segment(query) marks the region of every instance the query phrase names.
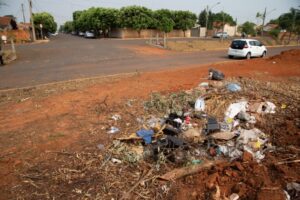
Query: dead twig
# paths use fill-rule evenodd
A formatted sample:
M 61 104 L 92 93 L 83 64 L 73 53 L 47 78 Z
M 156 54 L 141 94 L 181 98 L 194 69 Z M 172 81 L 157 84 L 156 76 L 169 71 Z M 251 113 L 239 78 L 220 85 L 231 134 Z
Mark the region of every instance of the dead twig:
M 150 169 L 145 176 L 138 181 L 131 189 L 122 196 L 121 200 L 126 199 L 128 198 L 130 194 L 138 185 L 144 181 L 146 177 L 150 175 L 152 173 L 153 169 Z
M 279 165 L 293 163 L 299 163 L 300 161 L 300 159 L 296 160 L 290 161 L 284 161 L 278 162 L 274 165 Z

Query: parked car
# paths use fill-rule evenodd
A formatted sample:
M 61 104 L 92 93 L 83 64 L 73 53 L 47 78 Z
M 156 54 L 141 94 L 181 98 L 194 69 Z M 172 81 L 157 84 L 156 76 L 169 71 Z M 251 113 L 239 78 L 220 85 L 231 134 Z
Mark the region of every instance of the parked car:
M 78 34 L 80 36 L 84 36 L 85 35 L 84 32 L 79 31 Z
M 265 57 L 267 54 L 267 49 L 264 45 L 264 44 L 257 40 L 251 39 L 236 39 L 234 40 L 233 40 L 228 51 L 228 56 L 229 58 L 238 57 L 244 57 L 248 59 L 249 59 L 252 57 Z
M 95 38 L 95 34 L 93 32 L 87 31 L 86 31 L 84 35 L 85 38 Z
M 71 34 L 73 35 L 77 35 L 77 32 L 76 31 L 72 31 Z
M 228 38 L 228 36 L 227 32 L 219 32 L 213 35 L 214 38 L 223 38 L 221 37 L 225 38 Z

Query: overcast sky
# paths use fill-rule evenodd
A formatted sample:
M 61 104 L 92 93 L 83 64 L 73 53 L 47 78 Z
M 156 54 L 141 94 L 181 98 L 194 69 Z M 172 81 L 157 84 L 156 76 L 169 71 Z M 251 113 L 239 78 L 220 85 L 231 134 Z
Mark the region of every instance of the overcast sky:
M 48 12 L 52 14 L 59 25 L 64 23 L 66 21 L 72 19 L 72 12 L 76 10 L 81 10 L 93 7 L 106 7 L 119 8 L 130 5 L 141 5 L 155 10 L 158 9 L 165 8 L 173 10 L 190 10 L 198 15 L 207 5 L 212 6 L 219 2 L 221 3 L 212 8 L 212 12 L 219 12 L 223 10 L 231 15 L 234 19 L 237 18 L 238 24 L 240 24 L 246 21 L 251 21 L 255 23 L 259 23 L 255 17 L 257 12 L 263 12 L 265 7 L 267 7 L 267 22 L 271 19 L 276 18 L 281 14 L 289 11 L 290 7 L 296 7 L 300 6 L 300 0 L 33 0 L 33 12 Z M 0 0 L 8 5 L 0 7 L 0 15 L 9 15 L 11 14 L 17 17 L 18 22 L 23 22 L 21 4 L 24 3 L 26 21 L 28 22 L 29 17 L 28 0 Z

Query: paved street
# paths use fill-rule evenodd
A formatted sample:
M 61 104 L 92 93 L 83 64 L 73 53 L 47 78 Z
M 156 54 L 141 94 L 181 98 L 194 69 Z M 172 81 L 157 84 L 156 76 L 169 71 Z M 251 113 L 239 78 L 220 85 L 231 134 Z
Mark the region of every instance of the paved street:
M 60 35 L 51 39 L 50 43 L 17 45 L 18 60 L 4 67 L 0 67 L 0 89 L 6 89 L 18 87 L 34 86 L 40 84 L 73 79 L 97 76 L 132 72 L 139 71 L 143 72 L 178 67 L 184 67 L 196 64 L 203 64 L 222 61 L 229 61 L 226 55 L 226 50 L 188 53 L 174 53 L 170 52 L 165 54 L 143 54 L 143 52 L 138 53 L 132 49 L 147 48 L 146 40 L 129 40 L 107 39 L 86 39 L 69 35 Z M 294 48 L 296 47 L 281 47 L 279 48 L 269 48 L 268 56 L 278 54 L 282 51 Z

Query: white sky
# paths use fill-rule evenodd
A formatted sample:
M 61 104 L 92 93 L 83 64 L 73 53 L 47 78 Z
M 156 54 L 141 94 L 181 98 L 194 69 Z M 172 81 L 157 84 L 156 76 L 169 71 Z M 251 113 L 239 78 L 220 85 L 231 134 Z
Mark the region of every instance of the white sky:
M 183 0 L 185 1 L 179 0 L 33 0 L 33 12 L 48 12 L 53 15 L 56 21 L 59 25 L 68 20 L 72 20 L 72 12 L 76 10 L 81 10 L 89 8 L 93 6 L 96 7 L 106 7 L 119 8 L 130 5 L 139 5 L 147 7 L 154 10 L 164 8 L 175 10 L 189 10 L 198 15 L 207 5 L 212 6 L 218 2 L 221 2 L 211 10 L 214 12 L 219 12 L 223 10 L 231 15 L 234 19 L 237 18 L 239 24 L 240 24 L 246 21 L 258 22 L 255 16 L 257 12 L 263 12 L 265 7 L 267 7 L 267 13 L 268 13 L 266 21 L 267 22 L 271 19 L 277 18 L 282 13 L 288 12 L 291 7 L 300 7 L 300 0 Z M 29 17 L 28 0 L 1 0 L 7 4 L 7 6 L 0 6 L 0 16 L 12 14 L 17 17 L 18 22 L 23 21 L 21 6 L 22 2 L 24 4 L 26 21 L 28 22 Z

